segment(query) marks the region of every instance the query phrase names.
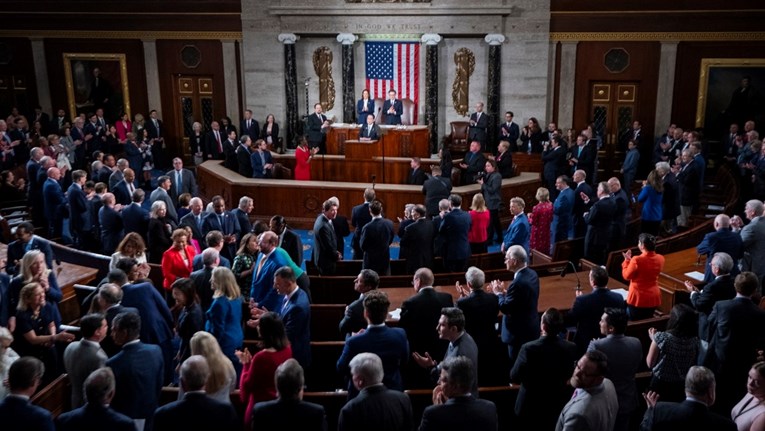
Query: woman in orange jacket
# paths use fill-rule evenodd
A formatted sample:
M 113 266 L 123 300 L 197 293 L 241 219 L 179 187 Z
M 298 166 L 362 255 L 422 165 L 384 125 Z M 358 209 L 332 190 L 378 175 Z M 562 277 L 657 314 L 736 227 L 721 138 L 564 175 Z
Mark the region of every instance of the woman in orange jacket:
M 627 302 L 628 313 L 630 320 L 649 319 L 661 302 L 661 296 L 658 284 L 658 277 L 664 266 L 665 258 L 655 252 L 656 238 L 652 235 L 644 233 L 639 236 L 638 247 L 642 254 L 633 257 L 630 250 L 623 253 L 624 259 L 622 266 L 622 278 L 630 281 Z

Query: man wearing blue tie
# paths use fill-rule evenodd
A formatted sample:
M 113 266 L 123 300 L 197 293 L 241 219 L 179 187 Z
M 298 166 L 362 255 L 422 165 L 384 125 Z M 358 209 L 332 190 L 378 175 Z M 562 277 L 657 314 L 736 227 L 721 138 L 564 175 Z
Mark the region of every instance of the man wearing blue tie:
M 370 114 L 367 117 L 367 121 L 365 125 L 361 127 L 359 136 L 361 141 L 375 140 L 379 140 L 380 131 L 379 126 L 375 124 L 375 119 L 374 115 Z
M 383 106 L 383 110 L 385 114 L 385 125 L 402 125 L 401 117 L 403 113 L 403 106 L 401 100 L 396 99 L 396 90 L 390 90 L 388 94 L 389 98 L 384 102 Z

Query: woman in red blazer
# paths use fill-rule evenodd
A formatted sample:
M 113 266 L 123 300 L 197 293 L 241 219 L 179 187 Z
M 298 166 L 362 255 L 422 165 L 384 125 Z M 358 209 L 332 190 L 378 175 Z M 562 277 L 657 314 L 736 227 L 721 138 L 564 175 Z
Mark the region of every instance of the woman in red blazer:
M 173 245 L 163 253 L 161 264 L 162 270 L 164 277 L 163 286 L 166 292 L 171 291 L 173 283 L 180 278 L 188 278 L 192 271 L 192 262 L 196 252 L 193 246 L 188 244 L 188 233 L 185 228 L 180 228 L 173 231 L 172 235 Z
M 632 257 L 631 250 L 623 253 L 624 259 L 622 266 L 622 278 L 630 281 L 627 302 L 628 313 L 630 320 L 638 320 L 651 318 L 654 312 L 661 302 L 661 297 L 658 285 L 658 277 L 662 270 L 665 260 L 663 256 L 655 253 L 656 239 L 653 235 L 644 233 L 639 236 L 638 248 L 642 251 L 640 255 Z

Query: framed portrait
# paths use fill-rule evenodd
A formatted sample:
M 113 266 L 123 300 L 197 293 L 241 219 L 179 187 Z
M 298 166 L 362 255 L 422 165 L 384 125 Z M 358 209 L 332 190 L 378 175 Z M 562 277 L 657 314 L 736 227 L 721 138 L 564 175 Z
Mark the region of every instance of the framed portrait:
M 123 111 L 132 119 L 129 95 L 128 79 L 125 54 L 91 53 L 64 53 L 63 56 L 69 114 L 74 117 L 81 112 L 93 112 L 100 108 L 104 109 L 105 117 L 114 122 Z
M 727 58 L 723 59 L 702 59 L 701 64 L 695 126 L 704 128 L 705 135 L 710 137 L 715 138 L 728 131 L 730 124 L 737 122 L 742 130 L 745 121 L 749 119 L 762 120 L 765 113 L 762 104 L 765 93 L 765 58 L 761 59 Z

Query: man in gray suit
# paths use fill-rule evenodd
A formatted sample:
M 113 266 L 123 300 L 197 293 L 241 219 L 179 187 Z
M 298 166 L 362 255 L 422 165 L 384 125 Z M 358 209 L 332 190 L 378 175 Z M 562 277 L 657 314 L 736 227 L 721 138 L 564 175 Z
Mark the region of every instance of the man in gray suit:
M 190 170 L 183 168 L 183 160 L 177 157 L 173 159 L 173 169 L 164 174 L 169 177 L 171 182 L 171 186 L 168 192 L 177 208 L 178 204 L 178 197 L 184 193 L 188 193 L 192 195 L 192 197 L 197 195 L 197 185 L 194 175 Z
M 626 431 L 629 427 L 630 416 L 638 408 L 638 395 L 634 377 L 643 357 L 641 342 L 637 338 L 624 335 L 626 330 L 628 320 L 625 308 L 616 308 L 606 307 L 600 322 L 600 331 L 607 337 L 591 341 L 587 351 L 598 351 L 604 353 L 609 359 L 608 369 L 605 375 L 614 385 L 619 405 L 614 431 Z
M 66 347 L 64 354 L 64 366 L 71 383 L 72 402 L 72 408 L 78 408 L 85 404 L 84 393 L 84 383 L 90 373 L 101 367 L 103 367 L 108 357 L 100 345 L 108 333 L 108 326 L 105 317 L 98 313 L 93 313 L 80 318 L 80 325 L 83 338 L 79 341 L 73 342 Z
M 570 430 L 611 431 L 614 426 L 618 408 L 618 403 L 614 386 L 610 380 L 604 377 L 608 366 L 608 360 L 605 354 L 596 350 L 587 352 L 577 363 L 570 381 L 571 386 L 575 388 L 575 393 L 560 413 L 555 431 Z
M 174 203 L 168 192 L 171 186 L 171 182 L 170 177 L 163 175 L 158 178 L 158 187 L 150 194 L 150 204 L 152 204 L 158 200 L 165 202 L 167 211 L 167 216 L 173 219 L 177 224 L 178 218 Z
M 744 249 L 743 257 L 741 261 L 741 270 L 754 272 L 757 276 L 760 282 L 760 293 L 762 290 L 762 284 L 765 277 L 765 217 L 762 216 L 765 210 L 763 202 L 755 199 L 747 202 L 744 211 L 747 218 L 752 221 L 747 225 L 743 227 L 743 222 L 740 217 L 734 216 L 731 221 L 731 225 L 735 230 L 740 229 L 740 233 Z

